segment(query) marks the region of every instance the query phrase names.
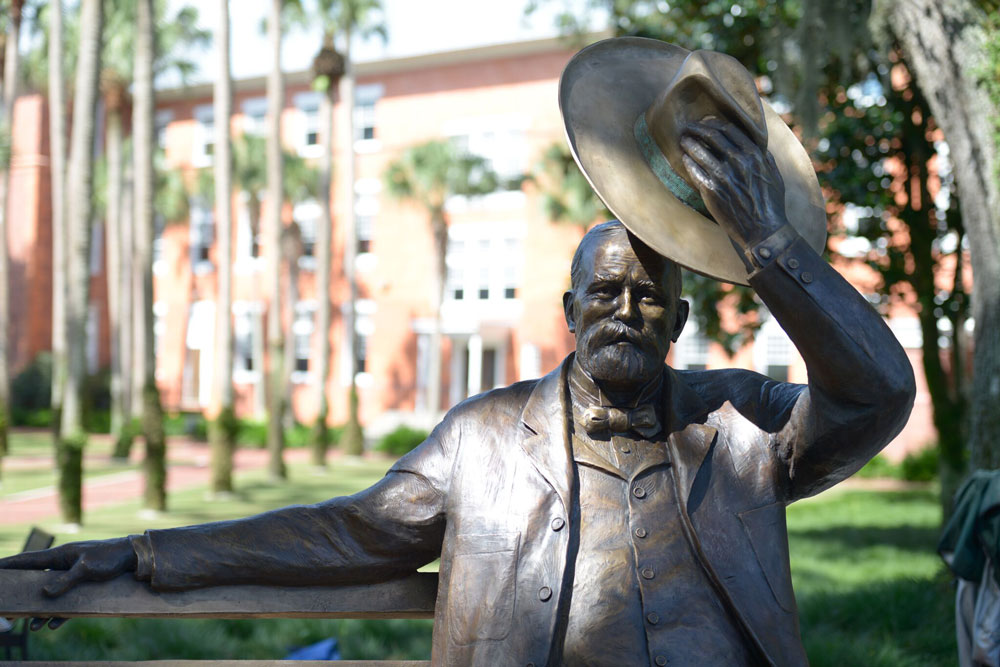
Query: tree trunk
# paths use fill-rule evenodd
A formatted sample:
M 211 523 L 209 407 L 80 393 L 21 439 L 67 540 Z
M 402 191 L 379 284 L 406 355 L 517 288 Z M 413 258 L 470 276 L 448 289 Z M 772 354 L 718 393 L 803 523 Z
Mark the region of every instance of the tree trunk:
M 123 134 L 121 109 L 119 105 L 106 100 L 105 133 L 107 162 L 106 223 L 106 277 L 107 283 L 111 357 L 110 372 L 110 399 L 111 435 L 114 440 L 113 458 L 127 459 L 131 446 L 132 434 L 126 409 L 128 386 L 123 377 L 123 370 L 129 363 L 122 353 L 123 330 L 127 330 L 131 323 L 122 317 L 123 304 L 129 297 L 128 278 L 123 269 L 125 253 L 123 243 L 124 226 L 122 218 L 123 182 Z M 119 91 L 118 99 L 124 96 L 124 91 Z
M 9 333 L 9 278 L 7 214 L 10 179 L 10 165 L 0 164 L 0 458 L 7 454 L 10 404 Z M 14 106 L 18 92 L 17 87 L 19 72 L 19 53 L 18 48 L 23 0 L 11 0 L 10 5 L 9 27 L 4 46 L 3 79 L 0 95 L 0 132 L 6 132 L 10 151 L 10 162 L 13 163 L 13 136 Z
M 272 479 L 285 479 L 287 475 L 283 459 L 284 440 L 283 421 L 285 406 L 285 390 L 281 385 L 284 375 L 281 294 L 281 241 L 283 190 L 282 158 L 280 128 L 280 118 L 284 100 L 283 79 L 281 68 L 281 0 L 271 0 L 268 22 L 268 31 L 272 52 L 272 62 L 267 81 L 268 114 L 267 149 L 267 217 L 270 287 L 270 303 L 268 315 L 268 380 L 265 384 L 268 395 L 268 427 L 269 473 Z
M 351 59 L 351 33 L 348 28 L 344 33 L 344 75 L 341 80 L 341 95 L 347 119 L 345 126 L 345 149 L 347 153 L 345 163 L 345 203 L 347 207 L 344 261 L 344 270 L 349 285 L 348 306 L 344 315 L 344 349 L 350 384 L 347 422 L 342 437 L 342 448 L 348 455 L 360 455 L 363 451 L 363 431 L 359 417 L 356 378 L 358 371 L 356 362 L 357 357 L 356 309 L 358 297 L 358 288 L 355 263 L 357 251 L 357 232 L 355 183 L 356 177 L 355 130 L 354 118 L 355 98 L 355 81 L 354 68 Z
M 964 225 L 968 235 L 975 286 L 972 296 L 972 316 L 975 322 L 974 345 L 974 368 L 969 409 L 969 443 L 973 468 L 993 469 L 1000 467 L 1000 374 L 1000 185 L 998 151 L 992 122 L 1000 113 L 1000 102 L 991 98 L 981 80 L 985 73 L 987 36 L 985 13 L 972 0 L 911 0 L 892 2 L 881 1 L 876 4 L 876 17 L 885 20 L 900 43 L 934 117 L 942 129 L 949 146 Z
M 332 177 L 332 106 L 333 82 L 329 82 L 329 87 L 321 97 L 319 109 L 320 124 L 319 135 L 322 149 L 319 166 L 319 197 L 321 212 L 316 232 L 317 267 L 316 272 L 317 309 L 315 330 L 319 343 L 319 357 L 314 379 L 317 394 L 318 412 L 311 436 L 312 463 L 316 466 L 325 466 L 329 443 L 329 431 L 327 423 L 329 412 L 327 388 L 331 357 L 330 332 L 332 308 L 330 290 L 332 251 L 331 181 Z
M 61 409 L 64 383 L 67 370 L 65 320 L 65 302 L 67 285 L 66 266 L 65 180 L 66 172 L 66 116 L 65 79 L 62 66 L 63 38 L 62 15 L 62 0 L 51 0 L 49 8 L 48 83 L 49 103 L 50 173 L 50 197 L 52 232 L 52 374 L 51 400 L 54 461 L 58 459 L 58 448 L 61 419 Z
M 134 82 L 133 130 L 134 172 L 134 221 L 137 231 L 137 272 L 142 278 L 141 298 L 136 308 L 142 312 L 142 358 L 141 365 L 143 376 L 142 405 L 142 424 L 146 450 L 144 464 L 146 480 L 144 503 L 146 508 L 155 511 L 166 511 L 166 444 L 163 426 L 163 415 L 155 375 L 156 363 L 154 345 L 152 246 L 154 230 L 153 200 L 154 196 L 153 135 L 155 102 L 153 84 L 154 33 L 152 0 L 137 0 Z
M 68 181 L 67 222 L 68 241 L 67 270 L 68 284 L 66 310 L 68 368 L 61 418 L 60 489 L 62 496 L 63 519 L 68 523 L 80 523 L 82 515 L 78 489 L 80 482 L 80 458 L 85 438 L 83 423 L 83 394 L 86 369 L 86 324 L 89 301 L 89 265 L 93 186 L 93 166 L 92 151 L 95 127 L 98 73 L 100 68 L 100 51 L 103 23 L 102 0 L 82 0 L 80 11 L 80 43 L 75 85 L 73 123 Z
M 441 314 L 446 276 L 446 257 L 448 242 L 448 229 L 443 208 L 436 208 L 431 211 L 431 225 L 434 247 L 434 267 L 432 283 L 432 291 L 433 327 L 429 346 L 428 363 L 427 408 L 432 417 L 441 410 L 441 395 L 442 381 L 441 377 L 442 355 L 442 327 Z M 452 382 L 461 382 L 463 378 L 453 378 Z
M 236 426 L 232 377 L 233 367 L 232 294 L 232 162 L 230 132 L 230 120 L 232 113 L 232 93 L 230 59 L 229 15 L 228 0 L 219 0 L 218 6 L 219 16 L 215 36 L 219 71 L 216 78 L 214 90 L 214 123 L 215 133 L 214 168 L 215 202 L 219 249 L 219 305 L 216 311 L 215 403 L 218 410 L 212 425 L 212 493 L 217 494 L 231 493 L 233 489 L 232 475 L 236 438 Z

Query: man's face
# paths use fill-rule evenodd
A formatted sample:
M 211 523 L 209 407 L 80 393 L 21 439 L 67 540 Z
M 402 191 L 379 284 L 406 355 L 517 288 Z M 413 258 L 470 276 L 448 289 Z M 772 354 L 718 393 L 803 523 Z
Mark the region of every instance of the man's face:
M 617 389 L 637 388 L 654 378 L 660 372 L 671 342 L 677 339 L 687 315 L 687 304 L 676 297 L 666 260 L 645 248 L 640 250 L 642 257 L 638 257 L 626 233 L 622 231 L 595 241 L 583 257 L 584 276 L 576 288 L 564 294 L 564 307 L 569 328 L 576 336 L 577 358 L 582 368 L 594 379 Z

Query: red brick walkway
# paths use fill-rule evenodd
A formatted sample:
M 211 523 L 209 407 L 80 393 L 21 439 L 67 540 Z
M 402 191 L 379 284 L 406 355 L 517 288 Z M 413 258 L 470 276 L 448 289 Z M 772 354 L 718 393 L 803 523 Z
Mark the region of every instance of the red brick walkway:
M 210 455 L 208 444 L 171 438 L 168 448 L 168 491 L 174 492 L 208 484 L 210 480 Z M 126 470 L 85 480 L 83 492 L 83 512 L 140 498 L 143 494 L 144 482 L 142 470 Z M 0 499 L 0 525 L 41 521 L 59 516 L 58 493 L 54 486 L 8 494 Z M 267 450 L 241 449 L 236 452 L 235 467 L 236 471 L 265 467 L 268 456 Z M 3 462 L 5 473 L 16 474 L 17 469 L 36 468 L 48 464 L 51 459 L 37 456 L 25 457 L 9 456 Z M 285 463 L 308 461 L 309 451 L 304 449 L 288 449 L 285 453 Z M 141 461 L 141 446 L 133 452 L 132 462 Z M 107 460 L 96 456 L 87 459 L 106 466 Z

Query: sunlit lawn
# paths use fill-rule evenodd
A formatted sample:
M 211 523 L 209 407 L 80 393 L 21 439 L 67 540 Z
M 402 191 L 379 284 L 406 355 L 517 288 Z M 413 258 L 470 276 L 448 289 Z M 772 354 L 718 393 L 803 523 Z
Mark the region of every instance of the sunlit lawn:
M 933 489 L 894 492 L 836 491 L 788 508 L 793 575 L 801 616 L 803 636 L 812 665 L 921 666 L 954 664 L 953 589 L 934 550 L 939 530 L 939 506 Z M 46 631 L 33 636 L 33 659 L 282 658 L 291 647 L 306 645 L 329 636 L 339 637 L 343 659 L 427 659 L 430 648 L 431 621 L 215 620 L 76 619 L 57 632 Z M 58 540 L 100 538 L 165 527 L 241 516 L 294 503 L 308 503 L 362 489 L 380 478 L 391 462 L 385 459 L 339 460 L 325 473 L 317 474 L 306 466 L 290 466 L 291 481 L 280 485 L 268 481 L 263 470 L 238 475 L 238 497 L 222 502 L 206 502 L 204 488 L 170 495 L 170 512 L 157 520 L 138 519 L 138 501 L 89 513 L 82 533 Z M 17 551 L 29 526 L 0 526 L 0 552 Z

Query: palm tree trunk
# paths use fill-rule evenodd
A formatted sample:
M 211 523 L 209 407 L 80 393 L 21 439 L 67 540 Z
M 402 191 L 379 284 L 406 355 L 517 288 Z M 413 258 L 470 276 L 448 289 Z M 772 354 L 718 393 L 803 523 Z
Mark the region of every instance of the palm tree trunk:
M 124 229 L 122 218 L 123 166 L 123 136 L 121 106 L 110 100 L 106 102 L 105 130 L 107 163 L 106 242 L 106 266 L 111 356 L 110 398 L 111 434 L 115 441 L 112 457 L 118 459 L 128 459 L 132 439 L 125 407 L 128 388 L 123 379 L 123 370 L 128 363 L 122 354 L 122 333 L 131 323 L 122 317 L 123 302 L 128 298 L 127 282 L 124 290 L 122 284 L 125 279 L 123 268 L 124 252 L 122 240 Z
M 65 320 L 65 302 L 67 285 L 66 266 L 65 180 L 66 172 L 66 115 L 65 80 L 62 65 L 63 45 L 62 0 L 52 0 L 49 9 L 48 79 L 50 154 L 50 197 L 52 228 L 52 378 L 51 397 L 53 444 L 54 452 L 58 453 L 63 389 L 67 370 Z
M 341 80 L 342 98 L 347 118 L 345 125 L 346 138 L 345 147 L 347 152 L 345 168 L 345 202 L 347 210 L 344 267 L 349 286 L 348 307 L 344 316 L 345 322 L 344 346 L 350 381 L 348 418 L 342 438 L 343 450 L 350 455 L 360 455 L 363 450 L 363 431 L 359 420 L 356 378 L 358 371 L 356 363 L 357 356 L 356 309 L 358 294 L 355 263 L 357 251 L 357 230 L 355 192 L 356 168 L 354 111 L 355 105 L 355 78 L 353 64 L 351 60 L 351 33 L 348 27 L 344 32 L 344 59 L 345 73 Z
M 312 462 L 314 466 L 325 466 L 329 442 L 329 430 L 327 426 L 329 403 L 327 392 L 327 382 L 330 370 L 331 352 L 330 338 L 331 314 L 331 302 L 330 289 L 332 254 L 332 226 L 330 185 L 332 176 L 332 105 L 333 85 L 330 81 L 330 86 L 321 97 L 319 109 L 320 125 L 319 132 L 322 149 L 319 167 L 319 197 L 321 212 L 316 233 L 317 263 L 316 278 L 318 306 L 316 331 L 320 347 L 315 379 L 319 410 L 311 436 Z
M 219 274 L 219 304 L 216 310 L 216 348 L 215 391 L 218 410 L 211 433 L 212 455 L 212 492 L 216 494 L 232 493 L 233 489 L 232 475 L 236 438 L 236 427 L 232 378 L 233 364 L 232 291 L 232 161 L 230 135 L 230 120 L 232 112 L 232 93 L 230 59 L 229 14 L 228 0 L 218 0 L 219 17 L 215 36 L 219 71 L 216 78 L 214 92 L 214 119 L 215 137 L 214 161 L 215 201 L 220 259 Z
M 281 211 L 283 199 L 281 138 L 280 133 L 280 119 L 284 95 L 280 57 L 281 53 L 281 0 L 271 0 L 268 22 L 268 32 L 272 50 L 272 65 L 267 81 L 268 116 L 267 149 L 267 213 L 268 247 L 270 254 L 270 292 L 271 300 L 267 319 L 268 337 L 268 380 L 266 384 L 268 395 L 268 427 L 269 473 L 272 479 L 284 479 L 287 475 L 283 459 L 284 440 L 283 425 L 285 392 L 281 384 L 283 376 L 283 346 L 281 292 Z
M 7 231 L 7 210 L 10 179 L 10 165 L 0 164 L 0 459 L 8 452 L 8 437 L 10 401 L 9 336 L 9 273 Z M 18 48 L 23 0 L 11 0 L 10 5 L 9 28 L 4 46 L 3 78 L 0 103 L 0 132 L 7 132 L 11 163 L 13 160 L 13 138 L 14 106 L 17 94 L 17 80 L 19 76 L 19 53 Z
M 430 340 L 428 362 L 428 395 L 427 406 L 429 413 L 433 416 L 440 410 L 441 400 L 442 332 L 441 312 L 446 278 L 446 257 L 448 241 L 448 228 L 443 209 L 434 208 L 431 212 L 431 224 L 435 253 L 432 289 L 433 293 L 433 318 L 434 322 Z M 452 382 L 460 382 L 463 378 L 453 378 Z
M 146 480 L 144 503 L 147 509 L 163 512 L 166 508 L 166 444 L 163 426 L 163 413 L 155 377 L 155 357 L 152 307 L 153 303 L 152 245 L 154 229 L 153 204 L 154 188 L 153 153 L 154 98 L 153 79 L 154 44 L 153 8 L 152 0 L 137 0 L 133 119 L 135 224 L 137 228 L 137 271 L 142 277 L 141 301 L 137 305 L 142 313 L 143 325 L 141 369 L 143 374 L 142 409 L 142 425 L 146 450 L 144 464 Z
M 80 43 L 75 86 L 73 122 L 68 184 L 67 221 L 68 242 L 67 339 L 68 369 L 61 417 L 60 490 L 63 519 L 68 523 L 80 523 L 82 516 L 80 493 L 81 460 L 85 437 L 82 419 L 83 387 L 85 378 L 86 322 L 89 303 L 89 264 L 93 185 L 92 149 L 95 126 L 98 72 L 100 67 L 100 50 L 103 22 L 102 0 L 82 0 L 80 11 Z

